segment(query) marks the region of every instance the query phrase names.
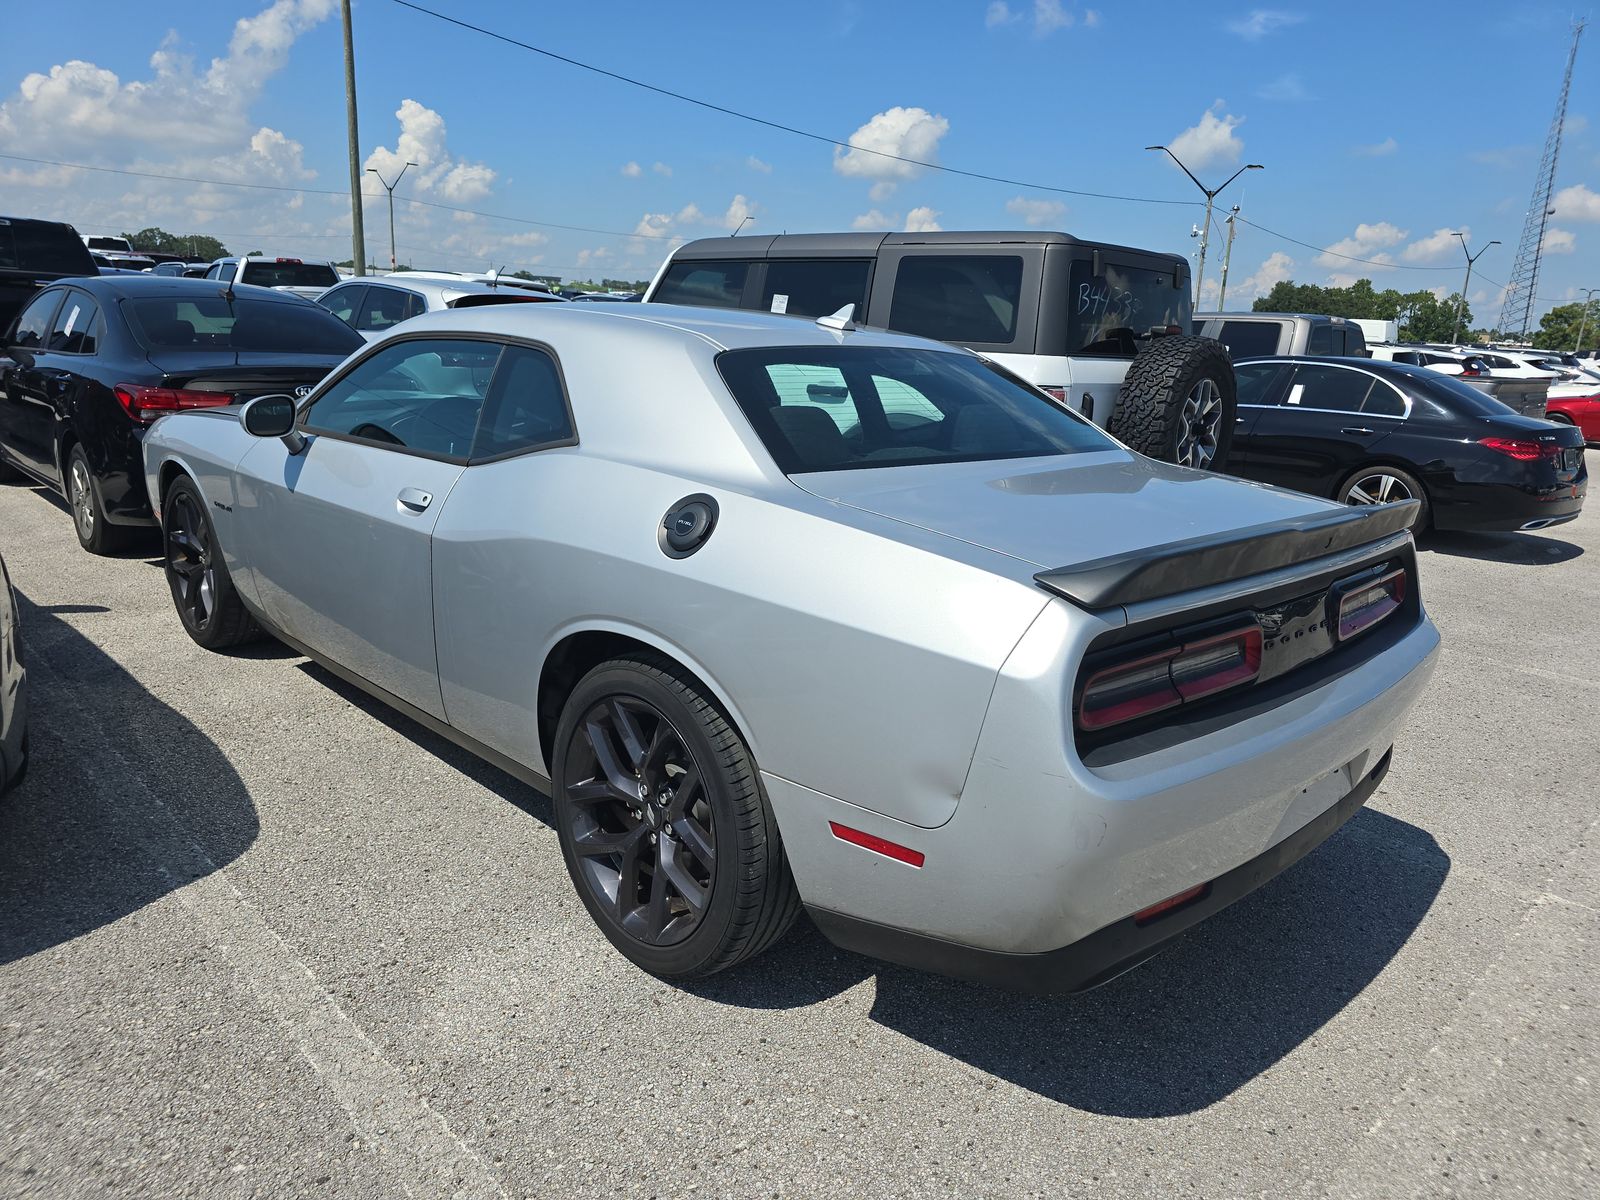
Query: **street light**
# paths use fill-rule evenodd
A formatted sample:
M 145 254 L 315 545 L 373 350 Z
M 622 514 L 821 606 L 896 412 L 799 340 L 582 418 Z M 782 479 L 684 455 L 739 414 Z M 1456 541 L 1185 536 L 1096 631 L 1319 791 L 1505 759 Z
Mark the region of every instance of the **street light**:
M 1246 170 L 1264 169 L 1262 164 L 1245 164 L 1216 189 L 1207 189 L 1166 145 L 1152 145 L 1144 149 L 1164 151 L 1184 172 L 1206 196 L 1205 217 L 1201 238 L 1198 272 L 1195 284 L 1195 306 L 1199 307 L 1206 257 L 1214 198 Z
M 1585 301 L 1581 311 L 1580 324 L 1574 347 L 1574 353 L 1581 349 L 1582 339 L 1585 332 L 1588 312 L 1594 293 L 1600 290 L 1600 288 L 1581 289 L 1585 294 Z
M 1460 298 L 1459 297 L 1454 327 L 1454 341 L 1459 343 L 1461 335 L 1461 321 L 1467 294 L 1470 287 L 1470 279 L 1474 262 L 1492 246 L 1500 244 L 1497 240 L 1491 241 L 1481 248 L 1477 255 L 1468 254 L 1465 234 L 1459 231 L 1453 231 L 1453 235 L 1460 239 L 1462 247 L 1467 263 L 1465 280 Z
M 391 272 L 395 271 L 397 267 L 396 249 L 395 244 L 393 194 L 408 168 L 419 164 L 407 160 L 393 184 L 388 183 L 381 174 L 375 168 L 367 168 L 367 172 L 375 175 L 388 192 L 389 212 L 389 223 L 391 238 Z

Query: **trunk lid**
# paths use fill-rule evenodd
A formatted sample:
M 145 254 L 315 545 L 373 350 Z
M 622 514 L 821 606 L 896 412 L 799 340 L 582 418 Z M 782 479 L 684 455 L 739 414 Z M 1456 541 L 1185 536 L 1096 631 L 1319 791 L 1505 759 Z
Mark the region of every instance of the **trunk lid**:
M 241 400 L 260 395 L 283 393 L 293 394 L 297 387 L 314 385 L 343 360 L 341 354 L 328 356 L 251 351 L 220 350 L 206 353 L 158 351 L 151 355 L 151 362 L 162 374 L 162 386 L 231 393 Z

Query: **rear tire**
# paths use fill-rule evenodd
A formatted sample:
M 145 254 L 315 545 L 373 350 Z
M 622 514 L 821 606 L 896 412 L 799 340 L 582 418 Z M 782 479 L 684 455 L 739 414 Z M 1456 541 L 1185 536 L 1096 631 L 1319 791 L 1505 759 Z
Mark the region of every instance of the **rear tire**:
M 578 895 L 603 933 L 622 954 L 646 972 L 667 980 L 712 975 L 760 953 L 780 938 L 797 917 L 801 903 L 758 772 L 741 738 L 693 679 L 668 658 L 642 655 L 603 662 L 580 681 L 563 708 L 553 745 L 552 768 L 555 818 L 564 858 Z
M 74 444 L 68 454 L 65 474 L 66 496 L 72 513 L 75 531 L 82 548 L 95 555 L 109 555 L 123 548 L 129 542 L 129 530 L 111 524 L 107 519 L 96 479 L 81 444 Z
M 219 651 L 263 636 L 234 588 L 197 486 L 188 477 L 180 477 L 170 486 L 164 502 L 162 520 L 164 568 L 177 612 L 189 637 L 205 649 Z
M 1231 361 L 1224 346 L 1214 339 L 1172 335 L 1155 339 L 1131 364 L 1106 429 L 1132 449 L 1159 460 L 1204 470 L 1224 469 L 1237 417 L 1237 386 Z
M 1422 484 L 1417 478 L 1405 470 L 1387 464 L 1362 468 L 1346 478 L 1334 495 L 1339 502 L 1354 505 L 1385 503 L 1416 498 L 1420 503 L 1420 508 L 1416 519 L 1410 527 L 1413 534 L 1419 534 L 1428 528 L 1431 518 L 1431 507 Z

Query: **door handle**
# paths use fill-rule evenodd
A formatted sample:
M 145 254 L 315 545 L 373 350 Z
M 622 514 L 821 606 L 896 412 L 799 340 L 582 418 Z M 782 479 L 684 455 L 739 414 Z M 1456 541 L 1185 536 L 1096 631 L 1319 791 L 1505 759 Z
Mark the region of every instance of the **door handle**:
M 405 487 L 399 493 L 397 499 L 401 506 L 410 511 L 420 513 L 426 510 L 430 505 L 433 498 L 429 492 L 413 487 Z
M 1346 434 L 1357 435 L 1370 435 L 1374 433 L 1373 429 L 1366 427 L 1345 427 L 1340 431 Z

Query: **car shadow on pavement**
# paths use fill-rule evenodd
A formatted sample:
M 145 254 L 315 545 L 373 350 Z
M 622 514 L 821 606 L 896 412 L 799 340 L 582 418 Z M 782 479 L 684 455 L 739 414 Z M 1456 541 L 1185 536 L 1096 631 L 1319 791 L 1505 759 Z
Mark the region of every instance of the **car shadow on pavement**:
M 123 668 L 48 607 L 38 606 L 17 590 L 29 690 L 31 755 L 27 779 L 0 798 L 0 965 L 49 949 L 133 914 L 154 901 L 232 862 L 254 843 L 259 830 L 256 808 L 245 786 L 220 749 L 190 721 L 151 694 Z
M 1572 560 L 1585 553 L 1582 546 L 1549 535 L 1515 532 L 1504 533 L 1434 532 L 1419 543 L 1419 550 L 1430 551 L 1455 557 L 1517 565 L 1552 565 Z
M 1436 899 L 1451 863 L 1429 833 L 1368 808 L 1318 850 L 1262 889 L 1182 936 L 1163 954 L 1092 992 L 1062 996 L 1021 995 L 881 964 L 834 948 L 807 922 L 770 953 L 728 974 L 691 986 L 696 994 L 728 1004 L 763 1008 L 802 1006 L 822 1001 L 876 975 L 873 1020 L 1000 1079 L 1086 1112 L 1132 1118 L 1174 1117 L 1213 1105 L 1268 1070 L 1349 1005 L 1403 947 Z

